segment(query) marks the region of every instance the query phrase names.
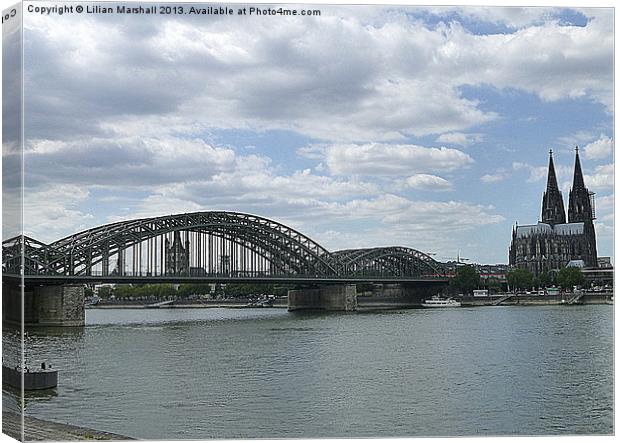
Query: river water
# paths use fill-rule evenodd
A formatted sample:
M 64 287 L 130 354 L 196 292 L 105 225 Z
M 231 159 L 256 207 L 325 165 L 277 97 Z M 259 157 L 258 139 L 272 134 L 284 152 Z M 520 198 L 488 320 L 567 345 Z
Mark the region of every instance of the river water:
M 26 340 L 27 364 L 49 361 L 59 370 L 59 385 L 54 393 L 26 394 L 26 413 L 35 417 L 74 424 L 144 439 L 348 437 L 613 434 L 613 307 L 608 305 L 579 306 L 495 307 L 344 313 L 299 313 L 278 309 L 98 309 L 86 310 L 86 327 L 30 331 Z M 16 409 L 16 394 L 3 390 L 3 407 Z M 4 330 L 5 354 L 17 337 L 11 331 Z

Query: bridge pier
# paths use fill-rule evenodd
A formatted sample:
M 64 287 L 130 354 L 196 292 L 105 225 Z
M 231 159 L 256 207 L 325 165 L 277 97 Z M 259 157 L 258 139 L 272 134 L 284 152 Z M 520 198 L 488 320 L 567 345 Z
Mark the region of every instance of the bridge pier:
M 340 311 L 353 311 L 357 310 L 357 294 L 356 285 L 330 285 L 317 288 L 297 289 L 288 291 L 288 311 L 301 310 L 317 310 Z
M 23 306 L 21 287 L 17 284 L 3 282 L 3 322 L 19 325 L 22 321 L 22 305 L 24 327 L 39 326 L 85 326 L 84 296 L 84 285 L 26 286 L 23 295 Z
M 447 284 L 426 283 L 428 284 L 418 283 L 414 285 L 403 283 L 380 283 L 373 285 L 371 290 L 362 295 L 358 295 L 358 305 L 359 309 L 392 309 L 413 308 L 421 306 L 422 301 L 444 290 Z

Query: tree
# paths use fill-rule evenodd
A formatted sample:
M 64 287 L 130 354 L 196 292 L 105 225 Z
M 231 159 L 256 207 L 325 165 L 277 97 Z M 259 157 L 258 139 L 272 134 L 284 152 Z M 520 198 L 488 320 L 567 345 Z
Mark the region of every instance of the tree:
M 466 265 L 458 268 L 457 269 L 456 275 L 453 280 L 452 283 L 455 287 L 461 290 L 465 293 L 471 293 L 474 289 L 478 287 L 480 283 L 480 277 L 479 273 L 475 270 L 473 266 Z
M 533 274 L 529 270 L 520 268 L 516 268 L 508 272 L 507 276 L 507 280 L 510 288 L 515 289 L 527 289 L 532 287 L 533 279 Z
M 585 278 L 580 268 L 572 267 L 566 267 L 561 269 L 557 277 L 557 281 L 560 286 L 564 289 L 569 289 L 575 286 L 583 285 Z
M 112 288 L 108 286 L 100 286 L 98 290 L 98 295 L 100 298 L 107 299 L 112 295 Z
M 555 284 L 555 279 L 553 273 L 547 272 L 548 271 L 543 271 L 539 276 L 540 284 L 541 286 L 546 287 L 550 286 L 554 284 Z
M 489 291 L 489 293 L 496 293 L 501 291 L 502 287 L 501 281 L 498 278 L 494 277 L 489 277 L 486 282 L 487 288 Z

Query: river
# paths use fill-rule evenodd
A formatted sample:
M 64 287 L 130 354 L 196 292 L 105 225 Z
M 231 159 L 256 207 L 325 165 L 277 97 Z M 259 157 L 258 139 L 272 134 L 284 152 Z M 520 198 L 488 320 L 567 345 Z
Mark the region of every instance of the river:
M 143 439 L 174 439 L 447 436 L 613 434 L 613 307 L 608 305 L 495 307 L 423 310 L 419 309 L 348 313 L 311 313 L 289 312 L 284 309 L 87 309 L 85 328 L 30 330 L 26 340 L 26 362 L 33 365 L 46 360 L 59 370 L 59 387 L 52 393 L 26 394 L 26 413 L 38 418 L 64 422 Z M 10 362 L 17 337 L 13 331 L 3 330 L 5 360 Z M 15 393 L 3 389 L 3 407 L 11 409 L 18 407 Z

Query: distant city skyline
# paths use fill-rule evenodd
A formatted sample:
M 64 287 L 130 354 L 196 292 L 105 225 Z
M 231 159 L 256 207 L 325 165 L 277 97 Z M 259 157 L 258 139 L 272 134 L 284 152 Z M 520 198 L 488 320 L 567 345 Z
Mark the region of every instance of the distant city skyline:
M 613 8 L 561 8 L 334 6 L 319 5 L 321 17 L 62 15 L 25 14 L 25 233 L 45 242 L 113 221 L 186 212 L 222 210 L 252 213 L 279 221 L 311 237 L 327 249 L 401 245 L 431 253 L 440 261 L 454 260 L 458 255 L 480 263 L 507 263 L 513 224 L 535 224 L 540 218 L 549 152 L 552 148 L 558 181 L 566 204 L 572 176 L 575 145 L 579 147 L 586 186 L 596 193 L 596 227 L 599 256 L 613 255 Z

